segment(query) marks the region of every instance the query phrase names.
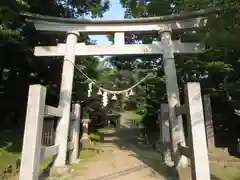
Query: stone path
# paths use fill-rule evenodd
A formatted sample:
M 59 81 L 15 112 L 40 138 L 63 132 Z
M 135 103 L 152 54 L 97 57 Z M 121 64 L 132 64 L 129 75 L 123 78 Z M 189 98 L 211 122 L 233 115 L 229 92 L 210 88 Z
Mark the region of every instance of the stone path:
M 138 149 L 133 145 L 128 144 L 128 146 L 126 149 L 122 149 L 113 144 L 112 143 L 110 148 L 104 147 L 101 149 L 103 150 L 98 158 L 92 162 L 87 163 L 87 169 L 81 170 L 78 172 L 72 172 L 80 175 L 75 177 L 74 176 L 73 180 L 115 180 L 160 180 L 171 179 L 166 177 L 165 172 L 162 174 L 159 173 L 159 167 L 156 166 L 161 166 L 160 155 L 152 150 L 144 150 Z M 131 150 L 129 149 L 131 145 Z
M 164 179 L 157 172 L 146 164 L 144 163 L 136 157 L 136 153 L 132 152 L 128 150 L 123 150 L 116 148 L 115 148 L 111 151 L 110 151 L 102 153 L 100 158 L 96 161 L 89 164 L 83 176 L 85 180 L 124 180 L 128 179 L 135 180 L 140 180 L 142 179 L 149 180 Z
M 71 172 L 66 176 L 64 176 L 49 179 L 56 180 L 58 179 L 63 180 L 179 180 L 177 179 L 186 180 L 190 180 L 191 178 L 190 171 L 189 167 L 178 171 L 174 168 L 165 165 L 161 162 L 160 155 L 157 151 L 150 147 L 145 147 L 143 139 L 139 138 L 139 130 L 132 126 L 131 125 L 130 120 L 131 114 L 125 114 L 121 116 L 122 120 L 120 131 L 116 132 L 115 130 L 110 133 L 103 133 L 101 136 L 101 143 L 99 148 L 99 155 L 91 161 L 87 162 L 82 161 L 77 164 L 78 168 L 72 168 Z M 214 180 L 228 180 L 233 179 L 229 176 L 229 172 L 234 175 L 239 172 L 239 168 L 226 167 L 228 165 L 220 166 L 218 161 L 217 163 L 210 163 L 211 168 L 212 178 Z M 209 154 L 210 160 L 212 159 L 211 154 Z M 79 167 L 83 165 L 83 163 L 85 168 Z M 214 156 L 218 155 L 215 151 Z
M 104 133 L 101 138 L 102 142 L 100 146 L 100 155 L 95 159 L 91 162 L 87 162 L 86 169 L 76 170 L 71 173 L 75 175 L 67 179 L 72 180 L 167 180 L 174 180 L 174 178 L 171 178 L 170 174 L 178 177 L 174 170 L 162 164 L 160 158 L 160 154 L 152 148 L 144 146 L 143 139 L 139 139 L 139 129 L 131 126 L 131 113 L 125 113 L 121 115 L 120 126 L 120 131 L 116 132 L 116 131 L 108 134 Z

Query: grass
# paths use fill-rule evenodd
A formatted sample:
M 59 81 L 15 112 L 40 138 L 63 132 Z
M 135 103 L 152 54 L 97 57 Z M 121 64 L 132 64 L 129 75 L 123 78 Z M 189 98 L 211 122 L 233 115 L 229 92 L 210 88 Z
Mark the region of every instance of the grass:
M 74 170 L 71 174 L 72 177 L 81 176 L 81 173 L 88 168 L 88 163 L 94 161 L 98 160 L 99 155 L 98 146 L 100 142 L 100 133 L 112 133 L 114 129 L 110 128 L 101 128 L 94 132 L 90 132 L 89 136 L 93 143 L 92 142 L 91 148 L 85 149 L 82 150 L 80 154 L 80 163 L 72 164 L 71 167 Z M 21 140 L 19 140 L 19 135 L 15 134 L 13 137 L 13 133 L 9 134 L 5 134 L 1 133 L 0 136 L 0 172 L 3 172 L 5 168 L 9 165 L 14 165 L 17 158 L 18 159 L 21 155 L 21 154 L 19 150 L 21 149 Z M 213 177 L 212 179 L 219 180 L 240 180 L 240 177 L 239 168 L 229 167 L 224 167 L 216 164 L 212 164 L 211 167 L 211 173 Z M 47 158 L 45 159 L 41 159 L 41 165 L 40 169 L 42 170 L 47 167 L 47 165 L 51 162 L 52 158 Z M 132 119 L 136 120 L 137 122 L 141 117 L 141 116 L 135 113 L 132 114 Z M 160 164 L 156 164 L 157 167 Z
M 100 134 L 97 132 L 92 132 L 89 134 L 89 138 L 90 138 L 92 142 L 97 143 L 101 142 L 100 141 Z
M 22 146 L 21 144 L 22 140 L 22 135 L 17 132 L 13 132 L 9 131 L 10 132 L 1 132 L 0 135 L 0 174 L 6 169 L 8 165 L 14 165 L 15 167 L 16 161 L 19 157 L 20 159 Z
M 238 172 L 234 177 L 234 179 L 232 180 L 240 180 L 240 173 Z
M 105 128 L 102 128 L 95 132 L 91 132 L 89 135 L 90 140 L 91 138 L 92 143 L 90 146 L 90 148 L 84 149 L 81 150 L 80 155 L 80 163 L 72 164 L 71 166 L 72 172 L 69 178 L 73 178 L 77 176 L 81 176 L 82 172 L 88 168 L 88 163 L 96 160 L 99 154 L 98 146 L 100 142 L 100 133 L 109 131 Z
M 0 143 L 2 147 L 0 147 L 0 173 L 4 171 L 5 167 L 6 169 L 8 165 L 15 165 L 16 160 L 19 158 L 21 158 L 21 150 L 22 148 L 21 139 L 18 138 L 22 136 L 21 135 L 12 133 L 11 134 L 7 133 L 1 133 L 0 136 Z M 41 159 L 41 166 L 47 165 L 51 160 L 51 158 L 47 158 L 45 159 Z M 7 140 L 8 139 L 10 140 Z
M 81 151 L 80 155 L 80 159 L 81 163 L 72 164 L 72 169 L 78 170 L 80 169 L 84 169 L 88 167 L 85 166 L 87 161 L 88 162 L 89 162 L 93 160 L 98 154 L 98 153 L 94 148 L 94 147 L 90 149 L 85 149 Z
M 14 168 L 15 164 L 15 163 L 17 159 L 21 157 L 21 151 L 22 145 L 20 142 L 19 137 L 23 137 L 14 133 L 8 134 L 10 133 L 1 133 L 0 136 L 0 174 L 2 174 L 5 169 L 9 165 L 13 165 Z M 72 169 L 77 169 L 79 170 L 87 168 L 86 166 L 86 162 L 88 162 L 94 159 L 98 154 L 97 147 L 100 141 L 100 135 L 98 131 L 96 131 L 89 134 L 90 139 L 92 139 L 93 144 L 92 142 L 91 148 L 82 150 L 80 154 L 80 158 L 82 162 L 78 164 L 74 164 L 72 165 Z M 40 172 L 41 172 L 51 163 L 52 159 L 53 158 L 44 158 L 46 159 L 41 159 L 40 166 Z M 101 132 L 106 132 L 109 130 L 105 128 L 103 128 L 99 130 Z M 11 178 L 15 178 L 13 173 Z M 17 145 L 18 147 L 15 146 Z
M 135 123 L 139 123 L 142 119 L 143 116 L 139 114 L 136 113 L 138 112 L 132 111 L 132 118 L 131 116 L 132 121 L 135 121 Z
M 2 173 L 8 165 L 15 165 L 16 160 L 20 157 L 20 152 L 12 153 L 13 152 L 8 152 L 6 148 L 2 147 L 4 148 L 0 148 L 0 173 Z
M 80 162 L 78 163 L 71 164 L 71 173 L 69 174 L 64 174 L 66 175 L 61 174 L 61 176 L 65 176 L 65 180 L 67 177 L 67 179 L 69 178 L 71 179 L 77 176 L 80 176 L 82 172 L 88 168 L 87 165 L 87 163 L 92 161 L 96 159 L 96 158 L 99 153 L 97 148 L 100 141 L 100 135 L 97 130 L 96 132 L 89 133 L 89 137 L 92 141 L 92 143 L 86 148 L 81 150 L 80 155 Z M 51 163 L 52 159 L 52 158 L 41 159 L 41 171 L 42 171 Z M 54 178 L 58 177 L 57 176 L 55 173 Z
M 108 134 L 114 132 L 114 128 L 113 128 L 103 127 L 105 128 L 101 128 L 96 131 L 100 133 L 104 133 Z M 99 136 L 99 138 L 100 138 L 100 137 Z
M 21 157 L 21 153 L 22 145 L 21 143 L 22 141 L 21 137 L 23 136 L 18 133 L 12 132 L 9 132 L 5 133 L 0 133 L 0 172 L 4 171 L 4 170 L 7 166 L 11 164 L 15 164 L 16 160 Z M 100 142 L 100 136 L 98 132 L 93 132 L 89 134 L 89 137 L 97 142 L 97 143 Z M 41 160 L 41 162 L 43 166 L 49 162 L 50 160 L 48 157 L 47 159 Z M 104 128 L 100 129 L 99 128 L 99 132 L 105 132 L 109 131 L 108 129 Z
M 216 164 L 211 164 L 210 167 L 211 173 L 213 177 L 212 179 L 215 180 L 215 179 L 218 180 L 240 180 L 240 172 L 239 174 L 240 169 L 235 167 L 224 167 L 220 165 Z

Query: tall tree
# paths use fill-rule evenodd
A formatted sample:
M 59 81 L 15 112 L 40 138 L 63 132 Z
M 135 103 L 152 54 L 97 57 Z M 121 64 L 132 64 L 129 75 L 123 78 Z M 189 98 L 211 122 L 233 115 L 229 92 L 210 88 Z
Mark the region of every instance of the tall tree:
M 177 72 L 179 83 L 181 89 L 186 82 L 193 81 L 199 81 L 201 84 L 203 93 L 211 93 L 213 100 L 213 108 L 216 128 L 225 127 L 222 129 L 231 129 L 231 132 L 236 132 L 236 128 L 232 128 L 239 126 L 239 121 L 234 114 L 234 108 L 239 109 L 239 81 L 240 74 L 239 63 L 240 49 L 238 41 L 240 38 L 240 18 L 239 14 L 240 8 L 240 1 L 236 0 L 229 1 L 229 0 L 177 0 L 120 0 L 122 6 L 126 9 L 125 14 L 125 18 L 133 18 L 146 17 L 161 16 L 183 12 L 187 12 L 209 8 L 218 8 L 220 11 L 209 16 L 206 28 L 199 32 L 197 36 L 192 34 L 189 32 L 185 34 L 177 34 L 177 37 L 188 41 L 198 41 L 206 44 L 206 51 L 203 55 L 195 56 L 179 56 L 175 57 L 176 60 Z M 142 36 L 131 34 L 130 37 L 131 41 L 141 40 L 144 42 L 148 42 L 155 38 L 154 36 Z M 151 96 L 150 101 L 146 102 L 145 106 L 147 107 L 152 104 L 156 88 L 155 86 L 150 93 L 146 93 L 144 97 Z M 153 105 L 154 111 L 155 113 L 159 106 Z M 136 64 L 136 59 L 132 58 L 131 62 Z M 149 64 L 145 64 L 145 68 L 150 68 Z M 118 65 L 119 67 L 122 61 L 118 61 Z M 163 91 L 161 95 L 160 96 L 166 96 Z M 228 119 L 232 119 L 231 123 L 229 123 Z M 225 107 L 224 111 L 222 107 Z
M 64 41 L 64 37 L 47 36 L 44 34 L 34 31 L 33 27 L 29 24 L 26 24 L 20 13 L 25 12 L 38 13 L 43 15 L 47 15 L 60 17 L 79 18 L 85 18 L 90 15 L 93 18 L 102 17 L 103 13 L 107 11 L 109 7 L 109 2 L 107 1 L 101 2 L 100 0 L 96 1 L 85 1 L 49 0 L 1 0 L 0 5 L 0 45 L 1 83 L 1 114 L 1 118 L 6 120 L 0 122 L 13 123 L 14 120 L 24 119 L 26 104 L 28 89 L 28 85 L 32 83 L 40 83 L 48 87 L 47 99 L 47 103 L 54 104 L 58 104 L 58 97 L 61 74 L 62 60 L 58 58 L 37 58 L 33 56 L 33 47 L 37 44 L 48 44 L 57 43 L 58 40 Z M 87 43 L 92 43 L 88 37 L 83 37 L 83 40 Z M 90 61 L 95 61 L 94 57 L 87 60 Z M 16 122 L 13 124 L 24 124 Z

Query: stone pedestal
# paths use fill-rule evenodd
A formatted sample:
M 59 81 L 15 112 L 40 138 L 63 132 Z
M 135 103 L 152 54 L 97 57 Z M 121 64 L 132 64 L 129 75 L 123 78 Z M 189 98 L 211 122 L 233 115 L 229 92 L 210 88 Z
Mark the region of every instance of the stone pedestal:
M 83 133 L 80 141 L 82 146 L 82 148 L 87 148 L 91 145 L 91 141 L 88 135 L 88 126 L 91 121 L 90 119 L 83 119 L 82 122 L 82 129 L 83 129 L 82 131 Z

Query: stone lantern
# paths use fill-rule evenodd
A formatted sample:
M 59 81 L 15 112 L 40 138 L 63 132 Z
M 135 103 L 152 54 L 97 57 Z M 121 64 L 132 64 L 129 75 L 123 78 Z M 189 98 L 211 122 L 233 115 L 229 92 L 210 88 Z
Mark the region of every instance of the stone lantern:
M 82 145 L 82 149 L 83 148 L 87 146 L 91 143 L 91 141 L 88 135 L 88 127 L 90 122 L 91 124 L 91 121 L 89 117 L 89 114 L 88 113 L 84 113 L 82 121 L 82 136 L 80 141 Z

